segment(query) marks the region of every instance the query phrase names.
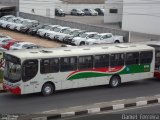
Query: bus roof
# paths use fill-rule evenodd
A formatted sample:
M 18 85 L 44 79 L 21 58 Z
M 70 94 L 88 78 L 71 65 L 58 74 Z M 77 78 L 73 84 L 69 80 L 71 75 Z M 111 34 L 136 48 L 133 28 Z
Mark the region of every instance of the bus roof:
M 102 45 L 86 46 L 75 46 L 67 47 L 51 48 L 47 48 L 33 49 L 15 50 L 11 50 L 4 52 L 7 54 L 9 54 L 17 57 L 23 59 L 28 59 L 45 58 L 61 57 L 70 56 L 82 56 L 87 55 L 102 54 L 119 53 L 126 52 L 141 51 L 150 50 L 154 50 L 154 48 L 146 45 L 140 44 L 110 44 L 106 45 Z

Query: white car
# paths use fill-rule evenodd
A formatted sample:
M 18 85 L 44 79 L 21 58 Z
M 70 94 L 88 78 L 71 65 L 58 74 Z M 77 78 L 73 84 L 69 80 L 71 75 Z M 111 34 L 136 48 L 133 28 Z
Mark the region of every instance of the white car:
M 80 45 L 85 45 L 86 40 L 93 37 L 99 33 L 96 32 L 87 32 L 82 34 L 78 37 L 73 38 L 72 42 L 70 43 L 73 45 L 82 46 Z
M 31 46 L 35 46 L 36 44 L 28 42 L 19 42 L 15 44 L 13 44 L 10 48 L 10 50 L 14 50 L 27 49 Z
M 112 33 L 103 33 L 96 35 L 93 37 L 87 40 L 86 41 L 86 45 L 100 44 L 111 43 L 120 43 L 125 42 L 123 40 L 123 36 L 113 36 Z
M 14 22 L 14 18 L 16 17 L 11 17 L 6 20 L 7 21 L 2 22 L 2 23 L 1 27 L 6 28 L 9 23 L 13 23 Z
M 44 27 L 46 28 L 40 29 L 37 31 L 37 35 L 41 37 L 46 37 L 47 33 L 51 31 L 54 31 L 55 28 L 60 27 L 60 25 L 50 25 L 46 26 Z
M 57 34 L 55 37 L 56 40 L 63 42 L 64 38 L 71 33 L 75 31 L 79 31 L 79 29 L 77 29 L 69 28 L 71 29 L 67 29 L 62 32 Z
M 24 19 L 22 23 L 23 24 L 17 24 L 15 28 L 16 30 L 20 32 L 21 30 L 22 32 L 22 28 L 24 28 L 29 25 L 33 26 L 31 25 L 36 24 L 38 25 L 39 24 L 38 21 L 34 20 L 26 19 Z
M 24 22 L 22 21 L 26 19 L 18 17 L 16 18 L 14 19 L 16 19 L 14 23 L 10 23 L 8 26 L 8 29 L 13 30 L 14 30 L 16 26 L 20 25 Z
M 2 16 L 0 19 L 0 26 L 10 18 L 16 17 L 12 15 L 5 15 L 7 16 Z
M 7 35 L 0 34 L 0 41 L 8 39 L 13 39 L 9 36 L 5 36 Z
M 62 27 L 58 27 L 53 30 L 54 31 L 48 31 L 50 32 L 46 33 L 46 37 L 49 39 L 54 40 L 56 35 L 59 35 L 57 34 L 61 33 L 67 29 L 70 29 L 70 27 L 64 27 L 60 26 Z

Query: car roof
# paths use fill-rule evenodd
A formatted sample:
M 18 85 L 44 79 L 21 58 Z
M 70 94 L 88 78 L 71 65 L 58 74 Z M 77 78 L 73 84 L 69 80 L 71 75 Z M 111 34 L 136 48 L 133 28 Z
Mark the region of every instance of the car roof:
M 112 33 L 110 33 L 101 33 L 98 35 L 108 35 Z
M 98 32 L 87 32 L 84 34 L 98 34 Z

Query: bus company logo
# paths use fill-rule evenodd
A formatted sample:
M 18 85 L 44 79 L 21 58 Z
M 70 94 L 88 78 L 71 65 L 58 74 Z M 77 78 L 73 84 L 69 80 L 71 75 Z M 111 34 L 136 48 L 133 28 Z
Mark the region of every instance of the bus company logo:
M 129 67 L 126 67 L 126 70 L 127 72 L 131 70 L 130 69 Z
M 149 68 L 151 66 L 148 65 L 144 65 L 144 68 Z
M 150 66 L 148 65 L 144 65 L 144 72 L 148 72 L 150 70 Z

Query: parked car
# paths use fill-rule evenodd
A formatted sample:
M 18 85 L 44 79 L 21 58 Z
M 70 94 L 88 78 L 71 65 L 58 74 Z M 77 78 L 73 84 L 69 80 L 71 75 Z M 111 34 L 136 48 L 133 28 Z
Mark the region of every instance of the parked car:
M 37 31 L 37 35 L 41 37 L 46 38 L 47 33 L 54 30 L 56 28 L 61 26 L 59 25 L 47 25 L 49 26 L 45 26 L 45 28 L 40 29 Z
M 7 21 L 2 22 L 1 27 L 6 28 L 8 27 L 6 26 L 10 23 L 13 23 L 14 22 L 14 18 L 16 17 L 11 17 L 6 20 Z
M 84 16 L 85 13 L 83 11 L 79 9 L 72 9 L 70 13 L 71 15 Z
M 70 33 L 75 31 L 79 31 L 79 29 L 69 28 L 71 29 L 67 29 L 60 33 L 57 33 L 57 35 L 55 35 L 55 39 L 61 42 L 63 42 L 65 36 L 69 35 Z
M 98 34 L 91 38 L 86 40 L 86 45 L 100 44 L 109 43 L 119 43 L 123 42 L 123 36 L 113 36 L 112 33 L 100 33 L 102 34 Z
M 70 43 L 73 45 L 75 45 L 80 46 L 85 45 L 85 41 L 88 39 L 93 37 L 99 33 L 95 32 L 87 32 L 82 34 L 78 37 L 73 38 L 72 42 Z
M 65 16 L 65 11 L 64 13 L 63 9 L 61 9 L 55 8 L 55 16 Z
M 12 40 L 8 41 L 4 44 L 1 46 L 4 48 L 8 50 L 9 50 L 11 46 L 17 43 L 22 42 L 22 41 L 15 40 Z
M 70 29 L 70 27 L 61 27 L 63 26 L 59 27 L 56 28 L 52 31 L 47 32 L 46 34 L 46 38 L 53 40 L 55 40 L 55 36 L 59 33 L 61 33 L 67 29 Z
M 77 37 L 86 32 L 86 30 L 80 30 L 78 31 L 74 31 L 69 34 L 70 35 L 65 36 L 63 42 L 69 44 L 71 44 L 73 38 L 76 37 Z
M 18 24 L 22 24 L 24 18 L 19 17 L 15 17 L 13 21 L 13 22 L 8 23 L 6 27 L 7 28 L 11 30 L 14 30 L 17 25 Z
M 10 15 L 5 15 L 7 16 L 2 16 L 0 19 L 0 25 L 1 27 L 2 23 L 6 22 L 8 19 L 15 17 L 16 16 Z
M 22 25 L 20 28 L 20 32 L 23 32 L 24 33 L 28 31 L 30 29 L 28 28 L 35 27 L 40 24 L 39 23 L 37 20 L 29 20 L 27 21 L 23 24 Z
M 7 35 L 0 34 L 0 41 L 6 39 L 4 40 L 9 39 L 13 39 L 9 36 L 5 36 Z
M 15 44 L 11 46 L 10 45 L 10 50 L 15 50 L 26 49 L 37 48 L 42 47 L 33 43 L 27 42 L 20 42 Z M 34 46 L 34 47 L 33 48 L 33 46 Z
M 40 24 L 37 26 L 29 28 L 28 33 L 28 34 L 32 35 L 36 35 L 37 31 L 40 29 L 44 29 L 49 25 L 47 24 Z
M 104 15 L 104 9 L 98 8 L 93 9 L 98 12 L 98 15 Z
M 1 47 L 7 43 L 7 42 L 13 40 L 11 39 L 4 39 L 0 41 L 0 45 Z
M 97 13 L 94 9 L 90 9 L 86 8 L 87 9 L 83 9 L 83 13 L 84 11 L 85 15 L 96 16 L 98 15 L 98 11 Z

